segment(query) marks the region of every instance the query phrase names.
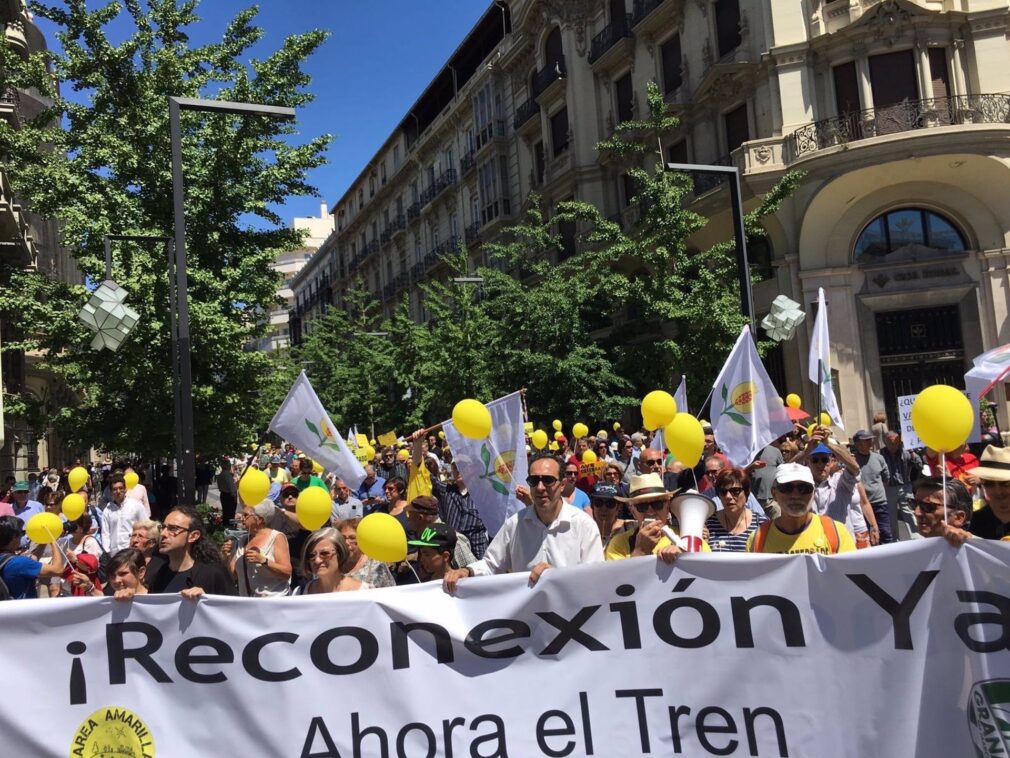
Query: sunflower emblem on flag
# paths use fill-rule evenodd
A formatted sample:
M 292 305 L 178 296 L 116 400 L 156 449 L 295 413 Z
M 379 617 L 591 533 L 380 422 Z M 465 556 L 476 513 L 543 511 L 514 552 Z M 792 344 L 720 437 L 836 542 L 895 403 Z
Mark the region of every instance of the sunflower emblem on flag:
M 510 491 L 509 485 L 512 480 L 512 471 L 515 460 L 515 452 L 511 450 L 496 456 L 492 466 L 492 451 L 485 442 L 481 448 L 480 458 L 486 471 L 479 478 L 488 480 L 494 490 L 500 495 L 508 495 Z
M 319 447 L 328 447 L 337 450 L 341 449 L 336 441 L 336 434 L 325 416 L 319 422 L 318 426 L 307 419 L 304 419 L 306 427 L 317 436 Z

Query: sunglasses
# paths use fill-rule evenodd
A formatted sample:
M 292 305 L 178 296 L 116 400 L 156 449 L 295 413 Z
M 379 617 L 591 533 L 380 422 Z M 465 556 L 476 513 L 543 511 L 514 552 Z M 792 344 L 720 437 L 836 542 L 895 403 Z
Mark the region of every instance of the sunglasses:
M 618 503 L 614 500 L 610 499 L 599 499 L 597 500 L 591 500 L 591 507 L 596 508 L 605 508 L 616 507 Z
M 799 483 L 790 482 L 777 484 L 776 487 L 779 491 L 785 494 L 792 494 L 794 491 L 805 495 L 811 494 L 814 489 L 813 485 L 801 482 Z
M 830 456 L 819 455 L 815 456 L 811 456 L 810 459 L 811 462 L 817 464 L 827 464 L 831 460 Z
M 642 459 L 641 461 L 642 465 L 647 466 L 662 466 L 662 461 L 661 457 L 656 459 Z
M 578 471 L 565 471 L 564 473 L 564 477 L 577 477 L 578 475 Z
M 634 507 L 642 512 L 650 510 L 655 511 L 659 511 L 667 506 L 667 501 L 647 501 L 649 502 L 635 503 Z
M 557 477 L 546 475 L 531 475 L 527 477 L 527 482 L 533 489 L 542 484 L 548 488 L 554 486 L 559 481 Z
M 916 499 L 914 502 L 915 507 L 925 514 L 932 514 L 939 509 L 943 510 L 943 503 L 934 503 Z
M 718 494 L 723 495 L 730 494 L 734 496 L 738 496 L 744 492 L 744 488 L 739 486 L 735 487 L 726 487 L 718 489 Z

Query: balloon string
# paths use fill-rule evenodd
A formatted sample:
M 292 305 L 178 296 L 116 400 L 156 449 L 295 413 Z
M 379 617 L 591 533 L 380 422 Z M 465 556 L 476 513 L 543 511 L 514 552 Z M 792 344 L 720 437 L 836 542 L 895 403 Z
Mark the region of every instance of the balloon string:
M 945 461 L 945 452 L 941 451 L 940 455 L 941 461 L 942 490 L 943 494 L 944 520 L 945 524 L 947 521 L 947 505 L 946 474 L 947 476 Z
M 410 569 L 417 580 L 418 584 L 422 584 L 423 583 L 413 566 L 411 561 L 407 560 L 409 561 L 405 561 L 406 564 Z

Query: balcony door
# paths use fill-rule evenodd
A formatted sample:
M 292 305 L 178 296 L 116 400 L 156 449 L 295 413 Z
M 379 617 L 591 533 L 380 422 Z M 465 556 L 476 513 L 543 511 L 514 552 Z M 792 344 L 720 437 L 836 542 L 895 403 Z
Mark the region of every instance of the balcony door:
M 876 134 L 887 134 L 905 131 L 918 126 L 918 117 L 919 109 L 916 103 L 920 97 L 917 86 L 915 64 L 912 49 L 869 57 L 869 64 L 876 130 Z

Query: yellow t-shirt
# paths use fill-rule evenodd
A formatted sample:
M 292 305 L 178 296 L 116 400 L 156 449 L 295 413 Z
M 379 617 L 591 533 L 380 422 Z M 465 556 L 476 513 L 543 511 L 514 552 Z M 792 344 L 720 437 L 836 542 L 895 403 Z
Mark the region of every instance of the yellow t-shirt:
M 614 535 L 610 540 L 605 551 L 605 560 L 617 560 L 629 558 L 634 550 L 633 536 L 637 536 L 637 528 L 632 528 Z M 653 550 L 653 554 L 672 544 L 664 534 L 657 543 Z M 706 540 L 702 540 L 702 552 L 712 552 Z
M 289 472 L 283 467 L 279 467 L 276 473 L 271 476 L 271 482 L 283 485 L 288 483 L 290 480 Z
M 406 499 L 408 503 L 412 502 L 415 497 L 422 496 L 432 496 L 432 485 L 429 472 L 423 460 L 419 466 L 411 466 L 408 478 Z
M 770 525 L 761 552 L 775 554 L 831 554 L 830 544 L 822 523 L 822 519 L 811 513 L 811 521 L 803 531 L 797 534 L 787 534 L 778 529 L 773 521 Z M 838 553 L 853 551 L 857 548 L 852 536 L 842 523 L 834 521 L 838 537 Z M 747 551 L 754 552 L 753 546 L 757 530 L 748 538 Z

